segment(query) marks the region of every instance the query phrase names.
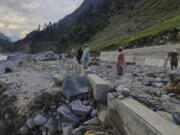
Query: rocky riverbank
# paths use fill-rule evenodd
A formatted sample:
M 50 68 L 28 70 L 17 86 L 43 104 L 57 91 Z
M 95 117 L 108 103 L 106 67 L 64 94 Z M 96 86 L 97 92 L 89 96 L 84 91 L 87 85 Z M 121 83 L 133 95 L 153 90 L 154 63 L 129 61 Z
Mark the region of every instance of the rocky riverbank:
M 71 134 L 76 135 L 87 135 L 92 134 L 115 135 L 114 131 L 108 126 L 103 124 L 99 121 L 97 117 L 96 104 L 89 94 L 88 89 L 89 89 L 89 85 L 86 77 L 81 75 L 77 73 L 70 73 L 72 67 L 69 63 L 68 59 L 61 58 L 60 56 L 55 54 L 52 52 L 47 52 L 34 55 L 28 54 L 17 54 L 9 57 L 5 60 L 0 63 L 1 70 L 0 81 L 0 130 L 2 135 L 18 135 L 22 134 L 29 135 L 60 135 L 58 134 L 67 135 Z

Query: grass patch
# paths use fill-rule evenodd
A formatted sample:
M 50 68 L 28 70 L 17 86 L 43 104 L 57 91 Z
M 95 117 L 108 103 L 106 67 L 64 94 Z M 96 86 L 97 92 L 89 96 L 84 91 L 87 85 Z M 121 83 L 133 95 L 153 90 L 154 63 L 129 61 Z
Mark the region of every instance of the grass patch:
M 159 33 L 175 27 L 180 26 L 180 15 L 178 16 L 177 16 L 163 22 L 152 27 L 147 29 L 132 36 L 130 36 L 123 38 L 113 41 L 104 43 L 94 46 L 93 45 L 90 49 L 93 51 L 95 51 L 103 49 L 108 47 L 108 48 L 112 46 L 112 47 L 117 46 L 121 46 L 125 44 L 129 43 L 140 38 L 144 38 L 150 36 L 155 35 Z

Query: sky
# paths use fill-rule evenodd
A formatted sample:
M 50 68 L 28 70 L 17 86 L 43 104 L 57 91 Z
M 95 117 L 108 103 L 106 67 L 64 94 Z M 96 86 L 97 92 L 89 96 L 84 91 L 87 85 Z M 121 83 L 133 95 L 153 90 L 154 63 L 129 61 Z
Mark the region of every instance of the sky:
M 10 37 L 13 41 L 15 40 L 24 38 L 26 34 L 27 34 L 31 31 L 37 28 L 39 24 L 42 25 L 51 21 L 52 22 L 56 22 L 72 12 L 79 7 L 83 0 L 0 0 L 0 32 L 1 32 Z

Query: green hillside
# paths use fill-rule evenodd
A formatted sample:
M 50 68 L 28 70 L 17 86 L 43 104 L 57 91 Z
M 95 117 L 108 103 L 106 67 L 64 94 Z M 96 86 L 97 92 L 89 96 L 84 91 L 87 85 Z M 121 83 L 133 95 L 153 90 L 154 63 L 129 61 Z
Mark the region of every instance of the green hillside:
M 90 44 L 92 50 L 99 50 L 107 47 L 119 45 L 119 46 L 140 38 L 148 36 L 153 35 L 179 25 L 180 23 L 180 1 L 178 0 L 141 0 L 141 1 L 134 3 L 133 2 L 133 6 L 129 6 L 129 8 L 126 8 L 119 13 L 116 14 L 110 18 L 110 22 L 108 26 L 106 26 L 103 30 L 98 33 L 94 35 L 88 43 Z
M 146 29 L 143 31 L 138 33 L 131 36 L 123 37 L 125 38 L 120 38 L 117 40 L 116 40 L 109 42 L 104 43 L 97 45 L 92 45 L 91 48 L 93 51 L 98 49 L 99 50 L 103 49 L 107 47 L 114 46 L 120 46 L 128 43 L 138 39 L 141 38 L 142 38 L 158 34 L 159 33 L 167 30 L 172 28 L 180 26 L 180 15 L 178 16 L 177 16 L 173 18 L 156 25 L 150 28 Z

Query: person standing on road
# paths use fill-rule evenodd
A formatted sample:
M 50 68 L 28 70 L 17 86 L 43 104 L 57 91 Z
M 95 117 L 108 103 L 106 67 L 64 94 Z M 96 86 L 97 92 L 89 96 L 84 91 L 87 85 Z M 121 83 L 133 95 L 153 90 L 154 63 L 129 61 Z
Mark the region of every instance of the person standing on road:
M 83 53 L 83 51 L 81 47 L 80 47 L 77 52 L 77 59 L 79 64 L 81 64 L 81 60 Z
M 117 61 L 116 65 L 117 71 L 117 75 L 122 75 L 125 69 L 125 65 L 124 54 L 121 47 L 118 49 L 118 53 L 119 52 Z
M 86 45 L 84 51 L 83 49 L 83 54 L 81 60 L 82 63 L 85 69 L 89 68 L 88 67 L 90 56 L 90 52 L 88 46 L 89 45 Z
M 170 58 L 171 71 L 172 69 L 173 71 L 175 67 L 176 70 L 178 66 L 178 53 L 176 49 L 174 49 L 174 50 L 168 53 L 168 55 Z

